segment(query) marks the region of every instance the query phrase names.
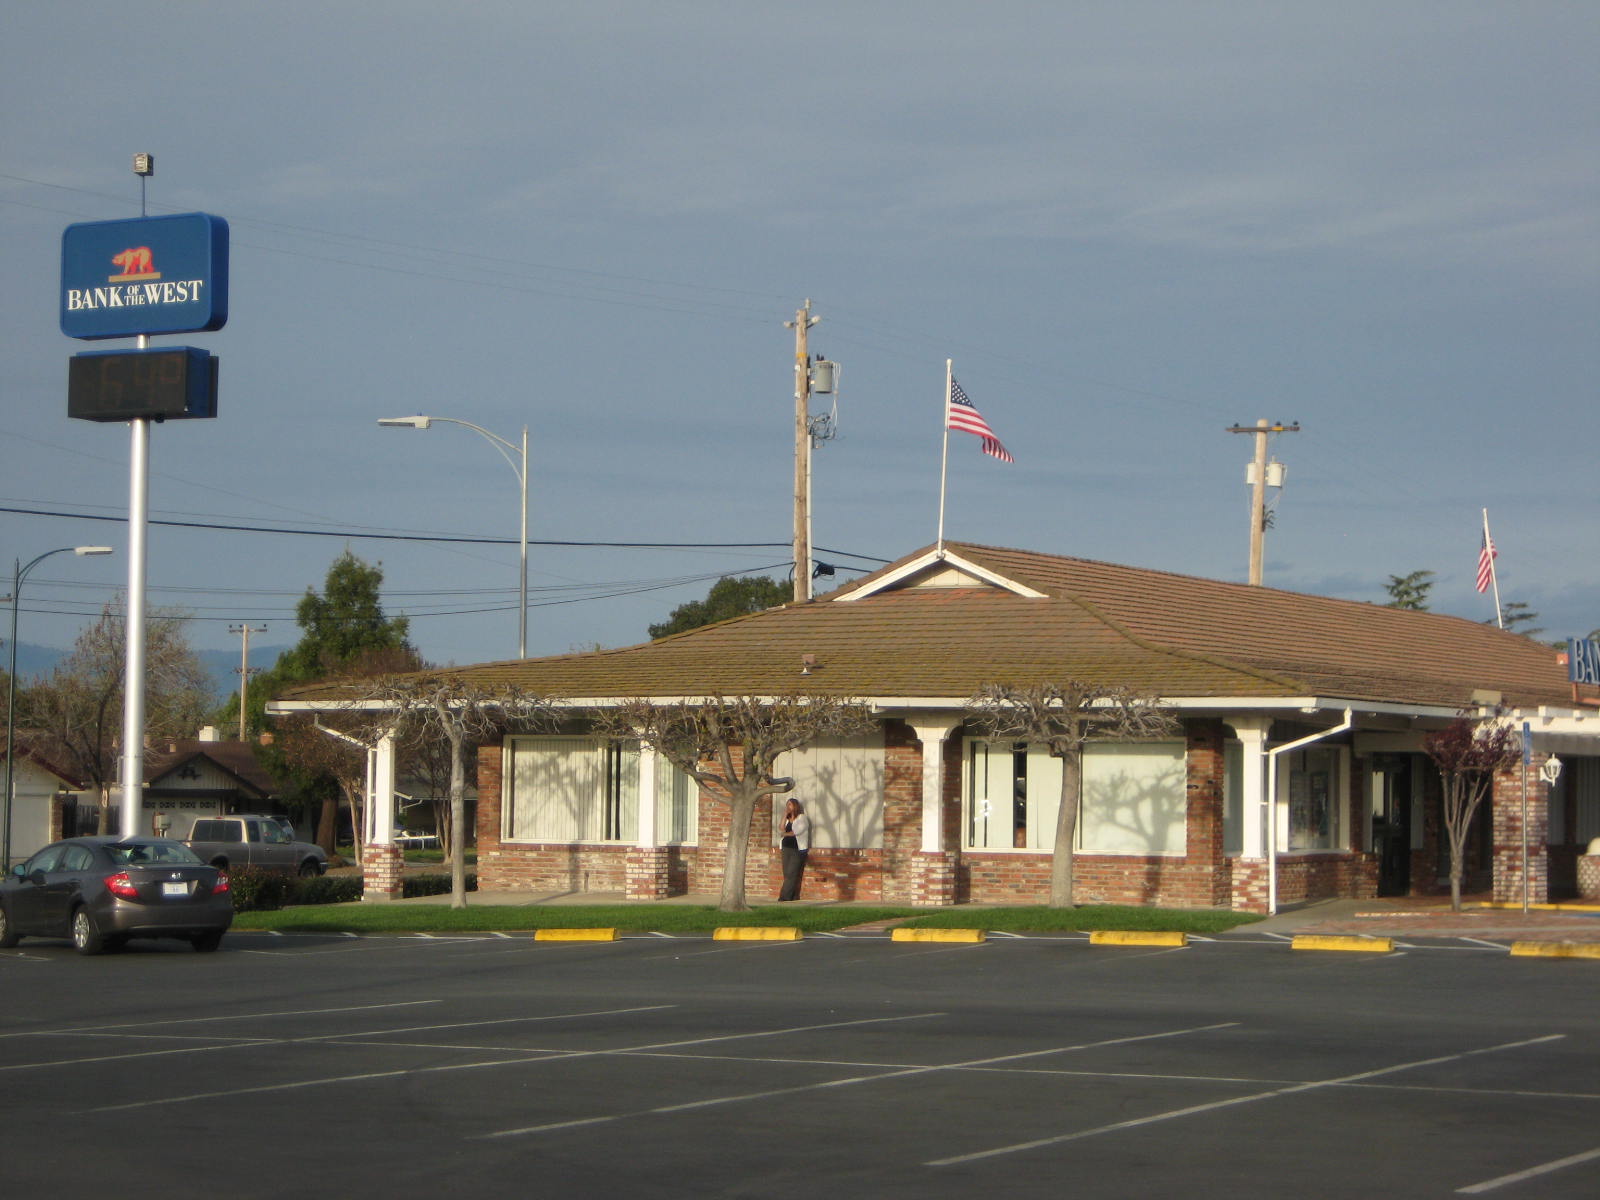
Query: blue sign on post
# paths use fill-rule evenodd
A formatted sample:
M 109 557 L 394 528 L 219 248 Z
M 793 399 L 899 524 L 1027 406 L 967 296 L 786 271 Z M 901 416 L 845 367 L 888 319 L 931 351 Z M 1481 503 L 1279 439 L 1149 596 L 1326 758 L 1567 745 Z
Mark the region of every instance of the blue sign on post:
M 225 220 L 203 212 L 69 225 L 63 233 L 60 308 L 60 328 L 67 336 L 87 340 L 222 329 L 226 322 L 228 303 L 228 227 Z

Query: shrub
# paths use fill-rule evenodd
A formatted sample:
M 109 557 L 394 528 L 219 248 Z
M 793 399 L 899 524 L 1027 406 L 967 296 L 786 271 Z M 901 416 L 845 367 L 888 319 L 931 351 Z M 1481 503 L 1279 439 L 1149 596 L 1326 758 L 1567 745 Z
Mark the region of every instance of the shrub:
M 317 905 L 349 902 L 360 900 L 362 892 L 362 878 L 356 875 L 308 877 L 296 880 L 288 903 L 296 905 Z
M 282 908 L 289 900 L 295 882 L 285 875 L 249 866 L 229 868 L 228 874 L 235 912 L 268 911 Z
M 447 894 L 451 892 L 451 876 L 447 874 L 419 874 L 402 878 L 402 896 L 407 897 L 416 897 Z M 473 891 L 477 889 L 476 873 L 467 873 L 466 878 L 466 891 Z

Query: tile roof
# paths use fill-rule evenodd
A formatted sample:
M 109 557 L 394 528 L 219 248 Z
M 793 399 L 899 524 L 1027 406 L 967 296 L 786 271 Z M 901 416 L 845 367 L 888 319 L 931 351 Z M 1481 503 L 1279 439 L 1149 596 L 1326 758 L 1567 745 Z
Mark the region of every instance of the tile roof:
M 460 668 L 459 672 L 484 683 L 514 683 L 536 694 L 565 698 L 814 692 L 862 697 L 962 699 L 989 682 L 1026 683 L 1072 678 L 1117 683 L 1170 699 L 1320 697 L 1405 705 L 1464 707 L 1479 690 L 1499 691 L 1507 703 L 1567 705 L 1571 691 L 1553 648 L 1464 619 L 1013 549 L 947 542 L 947 563 L 934 563 L 930 547 L 809 603 L 785 606 L 632 647 Z M 920 586 L 947 566 L 980 568 L 968 586 Z M 314 701 L 349 695 L 341 686 L 325 684 L 296 689 L 282 699 Z M 1021 585 L 1020 592 L 980 580 L 982 571 Z M 817 664 L 803 675 L 805 654 Z

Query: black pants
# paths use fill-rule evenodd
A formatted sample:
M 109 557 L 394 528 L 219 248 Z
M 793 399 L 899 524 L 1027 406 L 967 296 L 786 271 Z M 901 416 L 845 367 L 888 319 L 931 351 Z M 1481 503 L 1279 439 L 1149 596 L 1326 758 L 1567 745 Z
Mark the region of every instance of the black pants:
M 784 881 L 778 900 L 783 901 L 791 901 L 799 898 L 808 851 L 794 847 L 784 846 L 782 852 Z

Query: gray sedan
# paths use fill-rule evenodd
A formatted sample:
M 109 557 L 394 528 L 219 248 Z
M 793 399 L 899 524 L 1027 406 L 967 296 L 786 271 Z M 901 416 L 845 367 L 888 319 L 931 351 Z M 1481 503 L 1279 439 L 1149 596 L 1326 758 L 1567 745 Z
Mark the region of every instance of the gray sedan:
M 0 947 L 13 947 L 22 936 L 67 938 L 81 955 L 118 947 L 131 938 L 165 937 L 188 940 L 198 952 L 216 951 L 234 916 L 228 876 L 203 862 L 181 842 L 163 838 L 101 836 L 69 839 L 48 846 L 14 869 L 0 885 Z

